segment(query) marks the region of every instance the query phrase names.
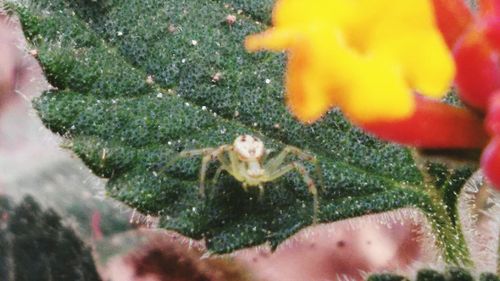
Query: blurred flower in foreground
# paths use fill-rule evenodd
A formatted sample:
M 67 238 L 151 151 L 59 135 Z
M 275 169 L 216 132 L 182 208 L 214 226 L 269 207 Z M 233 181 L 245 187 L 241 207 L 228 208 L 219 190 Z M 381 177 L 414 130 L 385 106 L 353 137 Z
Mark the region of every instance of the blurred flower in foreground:
M 481 166 L 486 176 L 495 188 L 500 187 L 500 0 L 479 0 L 480 11 L 473 15 L 463 0 L 440 0 L 382 1 L 368 0 L 354 1 L 330 0 L 307 2 L 296 0 L 280 0 L 276 5 L 273 18 L 275 27 L 261 34 L 251 36 L 246 39 L 246 48 L 251 51 L 261 49 L 288 50 L 289 58 L 286 80 L 287 97 L 290 108 L 301 121 L 314 121 L 333 106 L 340 106 L 348 118 L 366 131 L 382 139 L 421 148 L 444 149 L 482 149 Z M 459 98 L 469 107 L 457 107 L 432 98 L 442 97 L 455 71 L 454 64 L 456 69 L 455 80 Z M 453 62 L 447 49 L 453 50 Z
M 486 176 L 495 187 L 500 188 L 500 0 L 495 0 L 479 0 L 480 9 L 476 17 L 468 16 L 466 12 L 456 13 L 456 17 L 470 18 L 462 33 L 457 37 L 453 47 L 457 69 L 456 84 L 459 90 L 459 95 L 463 102 L 472 107 L 485 116 L 484 126 L 490 137 L 489 143 L 483 151 L 481 159 L 481 166 Z M 439 16 L 443 17 L 448 15 L 444 14 Z
M 21 56 L 22 52 L 18 50 L 16 43 L 16 39 L 13 34 L 12 30 L 8 27 L 7 19 L 0 14 L 0 109 L 12 98 L 15 87 L 16 80 L 22 77 Z
M 469 115 L 470 122 L 464 122 L 450 114 L 452 106 L 443 103 L 440 105 L 443 109 L 441 113 L 434 116 L 427 117 L 427 121 L 421 120 L 413 120 L 415 125 L 426 123 L 433 124 L 434 132 L 447 132 L 452 128 L 463 133 L 457 133 L 452 136 L 443 137 L 443 148 L 469 148 L 474 147 L 483 149 L 481 160 L 481 167 L 488 180 L 496 189 L 500 189 L 500 46 L 500 0 L 479 0 L 479 12 L 473 15 L 462 0 L 433 0 L 438 25 L 450 49 L 452 49 L 457 70 L 455 82 L 458 90 L 458 96 L 470 109 L 461 109 L 453 108 L 453 110 L 460 110 L 465 114 Z M 399 137 L 394 131 L 398 124 L 387 124 L 382 130 L 380 124 L 372 124 L 364 128 L 380 136 L 383 131 L 388 132 L 393 131 L 391 136 L 386 139 L 406 144 L 413 144 Z M 423 147 L 433 147 L 430 141 L 434 138 L 424 130 L 411 132 L 413 139 L 421 141 Z M 448 117 L 450 122 L 435 122 L 436 116 L 443 118 Z M 413 115 L 419 115 L 418 111 Z M 413 129 L 407 129 L 410 133 Z
M 417 109 L 410 118 L 393 122 L 375 122 L 361 125 L 364 129 L 384 139 L 418 147 L 431 148 L 477 148 L 482 149 L 481 162 L 481 168 L 493 187 L 500 190 L 500 32 L 500 0 L 479 0 L 479 12 L 473 15 L 462 0 L 433 0 L 434 9 L 438 26 L 448 46 L 453 52 L 457 72 L 455 79 L 458 95 L 461 100 L 469 108 L 459 108 L 440 102 L 432 102 L 424 99 L 418 102 Z
M 34 84 L 31 76 L 39 74 L 40 68 L 33 67 L 36 63 L 32 57 L 24 55 L 25 51 L 23 49 L 26 45 L 22 38 L 22 33 L 18 24 L 5 14 L 0 12 L 0 115 L 4 115 L 6 106 L 20 101 L 21 93 L 30 92 L 28 89 L 39 86 Z
M 377 0 L 350 1 L 344 0 L 318 0 L 314 1 L 292 0 L 282 0 L 277 2 L 273 17 L 274 27 L 262 33 L 248 37 L 245 43 L 248 50 L 255 51 L 260 49 L 287 50 L 289 55 L 286 82 L 288 104 L 293 113 L 303 122 L 315 121 L 333 106 L 340 106 L 349 119 L 357 123 L 363 123 L 376 120 L 395 120 L 408 117 L 415 111 L 416 106 L 414 90 L 429 97 L 438 98 L 444 95 L 454 76 L 454 67 L 452 57 L 434 22 L 433 11 L 430 1 L 414 0 L 399 1 Z

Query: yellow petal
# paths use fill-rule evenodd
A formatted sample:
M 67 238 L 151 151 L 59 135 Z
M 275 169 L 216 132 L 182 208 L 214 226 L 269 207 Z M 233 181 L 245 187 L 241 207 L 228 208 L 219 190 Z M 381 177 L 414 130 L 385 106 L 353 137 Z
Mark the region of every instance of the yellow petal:
M 385 57 L 400 66 L 408 83 L 408 86 L 422 94 L 434 98 L 441 98 L 446 94 L 455 74 L 455 68 L 453 58 L 449 52 L 443 38 L 438 34 L 426 30 L 422 31 L 414 31 L 410 33 L 401 29 L 397 32 L 393 31 L 391 35 L 382 36 L 372 41 L 372 51 L 381 57 Z
M 310 63 L 310 57 L 304 52 L 297 48 L 293 51 L 289 52 L 289 56 L 286 75 L 286 93 L 287 103 L 290 109 L 300 121 L 308 123 L 317 120 L 331 108 L 332 103 L 328 89 L 327 80 L 321 79 L 322 76 L 318 68 L 314 69 L 313 64 Z M 304 49 L 308 46 L 302 46 Z
M 340 106 L 347 116 L 356 122 L 366 122 L 374 120 L 393 120 L 408 117 L 415 109 L 413 92 L 417 91 L 430 97 L 440 97 L 444 95 L 454 75 L 454 66 L 452 58 L 434 22 L 434 14 L 430 0 L 406 0 L 402 1 L 384 0 L 278 0 L 273 15 L 275 27 L 263 33 L 248 37 L 245 43 L 246 48 L 251 51 L 266 49 L 278 51 L 287 49 L 290 55 L 286 78 L 287 101 L 290 108 L 299 119 L 307 122 L 316 120 L 333 106 Z
M 356 15 L 356 1 L 336 0 L 314 0 L 310 1 L 300 0 L 279 0 L 276 4 L 273 13 L 273 22 L 275 26 L 283 26 L 300 28 L 318 22 L 333 24 L 348 22 Z
M 261 33 L 254 35 L 248 36 L 245 40 L 245 48 L 249 51 L 256 51 L 266 49 L 274 51 L 278 51 L 289 48 L 294 40 L 299 40 L 300 36 L 298 33 L 293 31 L 293 30 L 281 28 L 273 28 Z
M 369 59 L 365 64 L 363 69 L 359 72 L 356 81 L 358 83 L 352 83 L 344 101 L 343 109 L 347 116 L 357 123 L 363 123 L 368 121 L 383 120 L 395 120 L 404 118 L 408 116 L 413 112 L 415 105 L 412 91 L 406 84 L 402 78 L 399 69 L 395 68 L 390 64 L 378 59 Z
M 401 64 L 405 66 L 405 74 L 411 87 L 424 95 L 435 98 L 440 98 L 445 95 L 455 74 L 455 67 L 453 59 L 447 48 L 443 39 L 435 33 L 426 33 L 421 34 L 415 33 L 406 42 L 406 46 L 400 48 L 398 53 Z M 419 45 L 420 47 L 416 49 L 410 49 L 405 47 Z

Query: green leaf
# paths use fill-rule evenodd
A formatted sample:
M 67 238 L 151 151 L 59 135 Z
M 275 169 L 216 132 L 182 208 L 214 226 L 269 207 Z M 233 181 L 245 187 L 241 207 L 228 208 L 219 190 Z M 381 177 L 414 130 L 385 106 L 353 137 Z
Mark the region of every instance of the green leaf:
M 445 276 L 439 272 L 431 269 L 422 269 L 418 271 L 416 279 L 418 281 L 446 281 Z
M 451 267 L 446 269 L 445 273 L 441 273 L 432 269 L 421 269 L 418 271 L 415 279 L 397 275 L 384 273 L 385 274 L 374 274 L 369 276 L 367 280 L 372 281 L 392 281 L 405 280 L 428 281 L 473 281 L 477 279 L 480 281 L 485 281 L 487 280 L 496 281 L 500 280 L 499 276 L 492 273 L 486 272 L 479 274 L 479 278 L 474 278 L 472 274 L 468 269 L 456 267 Z
M 95 281 L 100 279 L 95 266 L 90 248 L 82 242 L 73 230 L 63 225 L 60 216 L 54 211 L 50 209 L 46 210 L 41 209 L 38 203 L 31 196 L 26 196 L 17 206 L 12 207 L 7 197 L 0 197 L 0 213 L 1 217 L 0 226 L 0 274 L 1 280 L 39 280 L 43 281 L 56 280 Z
M 455 210 L 442 204 L 442 189 L 458 191 L 466 178 L 463 173 L 451 173 L 447 179 L 435 190 L 425 183 L 408 150 L 367 136 L 344 120 L 338 111 L 332 111 L 321 121 L 309 126 L 298 123 L 284 107 L 282 82 L 285 60 L 284 55 L 268 53 L 248 54 L 241 45 L 245 36 L 265 29 L 266 25 L 256 21 L 269 22 L 271 0 L 231 1 L 197 0 L 65 1 L 59 0 L 40 0 L 16 8 L 29 41 L 38 51 L 38 58 L 49 80 L 58 89 L 45 93 L 34 104 L 46 126 L 68 139 L 68 146 L 98 175 L 108 179 L 107 190 L 109 195 L 147 213 L 161 216 L 161 227 L 175 230 L 196 239 L 205 238 L 209 249 L 215 252 L 227 252 L 244 247 L 269 242 L 274 247 L 288 237 L 312 223 L 312 198 L 299 174 L 291 173 L 266 185 L 262 198 L 254 188 L 245 193 L 238 181 L 225 173 L 216 184 L 209 184 L 206 200 L 198 196 L 200 159 L 196 157 L 180 160 L 171 167 L 167 165 L 181 150 L 219 146 L 232 143 L 239 134 L 251 134 L 262 138 L 268 148 L 279 151 L 286 145 L 292 145 L 310 152 L 319 159 L 324 180 L 320 188 L 320 222 L 329 222 L 406 207 L 416 207 L 424 212 L 436 231 L 438 243 L 449 262 L 468 262 L 468 254 L 458 227 L 454 222 Z M 225 21 L 226 15 L 235 13 L 242 8 L 235 24 L 229 26 Z M 223 75 L 219 81 L 213 82 L 211 77 L 218 72 Z M 208 170 L 208 178 L 213 176 L 216 164 Z M 154 77 L 154 84 L 147 84 L 148 76 Z
M 499 281 L 500 279 L 500 277 L 497 275 L 493 273 L 481 273 L 480 276 L 479 280 L 482 281 Z
M 378 274 L 370 275 L 367 279 L 367 281 L 408 281 L 409 279 L 399 275 L 387 273 L 383 273 L 385 274 Z

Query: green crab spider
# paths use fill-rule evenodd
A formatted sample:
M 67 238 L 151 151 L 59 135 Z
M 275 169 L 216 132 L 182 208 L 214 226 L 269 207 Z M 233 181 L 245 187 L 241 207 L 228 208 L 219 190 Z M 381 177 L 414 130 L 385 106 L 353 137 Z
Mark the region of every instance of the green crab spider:
M 214 182 L 216 182 L 222 171 L 225 171 L 241 182 L 244 189 L 247 191 L 248 187 L 257 186 L 262 195 L 264 189 L 263 184 L 277 179 L 295 169 L 302 177 L 309 191 L 313 197 L 313 203 L 314 211 L 313 222 L 316 222 L 319 205 L 318 200 L 318 193 L 316 185 L 303 164 L 298 161 L 294 161 L 289 163 L 284 163 L 286 158 L 289 154 L 293 154 L 303 161 L 307 161 L 313 164 L 318 168 L 316 157 L 307 153 L 296 147 L 292 146 L 286 146 L 279 154 L 265 162 L 265 157 L 271 152 L 265 149 L 264 144 L 259 138 L 249 135 L 240 135 L 234 141 L 232 145 L 222 145 L 216 148 L 207 148 L 181 151 L 178 157 L 183 158 L 197 156 L 202 156 L 202 160 L 200 172 L 200 194 L 204 197 L 205 189 L 205 182 L 208 165 L 211 161 L 218 160 L 221 165 L 217 170 L 214 177 Z

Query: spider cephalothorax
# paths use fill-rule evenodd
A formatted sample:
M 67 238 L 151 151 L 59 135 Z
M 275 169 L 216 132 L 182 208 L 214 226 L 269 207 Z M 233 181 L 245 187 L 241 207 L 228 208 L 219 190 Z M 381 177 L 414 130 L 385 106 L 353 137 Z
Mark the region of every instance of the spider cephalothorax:
M 298 161 L 293 161 L 285 163 L 286 158 L 289 154 L 293 154 L 301 160 L 310 162 L 316 165 L 316 158 L 294 146 L 287 146 L 277 155 L 267 161 L 263 161 L 269 151 L 265 149 L 264 143 L 259 138 L 249 135 L 240 135 L 234 141 L 232 145 L 222 145 L 216 148 L 208 148 L 182 151 L 178 157 L 188 157 L 202 155 L 202 163 L 200 171 L 200 193 L 204 196 L 204 190 L 207 167 L 209 162 L 213 160 L 218 160 L 221 165 L 217 170 L 214 179 L 215 182 L 222 171 L 226 171 L 236 179 L 241 182 L 245 190 L 250 186 L 257 186 L 263 193 L 263 183 L 272 181 L 284 175 L 293 170 L 298 171 L 302 177 L 314 199 L 314 219 L 316 219 L 318 205 L 317 192 L 316 186 L 303 164 Z
M 233 144 L 234 150 L 239 155 L 241 159 L 260 159 L 266 153 L 263 142 L 259 139 L 253 136 L 249 135 L 241 135 L 236 138 Z

